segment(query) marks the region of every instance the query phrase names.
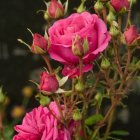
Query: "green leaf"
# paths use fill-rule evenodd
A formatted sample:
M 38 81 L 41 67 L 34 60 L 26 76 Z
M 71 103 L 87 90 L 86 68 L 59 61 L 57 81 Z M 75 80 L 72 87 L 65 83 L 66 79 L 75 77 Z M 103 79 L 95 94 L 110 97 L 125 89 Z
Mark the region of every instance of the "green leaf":
M 113 131 L 109 134 L 115 135 L 124 136 L 128 136 L 129 134 L 129 132 L 122 130 L 115 130 Z
M 100 114 L 95 115 L 91 116 L 85 120 L 85 122 L 87 125 L 91 125 L 95 124 L 103 119 L 103 116 Z
M 107 137 L 107 140 L 123 140 L 121 139 L 112 137 L 108 136 L 110 137 Z
M 4 131 L 4 136 L 6 139 L 7 140 L 11 140 L 14 133 L 14 130 L 12 125 L 7 126 L 5 127 L 3 133 Z

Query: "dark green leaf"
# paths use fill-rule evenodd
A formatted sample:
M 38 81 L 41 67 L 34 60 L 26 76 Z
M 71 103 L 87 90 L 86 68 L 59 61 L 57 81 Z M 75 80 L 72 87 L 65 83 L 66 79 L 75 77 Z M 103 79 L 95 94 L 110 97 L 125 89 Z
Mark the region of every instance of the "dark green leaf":
M 111 137 L 110 136 L 106 139 L 109 140 L 122 140 L 122 139 Z
M 93 115 L 86 119 L 85 123 L 88 125 L 92 125 L 95 124 L 103 119 L 103 116 L 100 114 L 96 114 L 98 115 Z
M 125 136 L 129 135 L 129 132 L 122 130 L 117 130 L 113 131 L 109 134 L 116 135 Z

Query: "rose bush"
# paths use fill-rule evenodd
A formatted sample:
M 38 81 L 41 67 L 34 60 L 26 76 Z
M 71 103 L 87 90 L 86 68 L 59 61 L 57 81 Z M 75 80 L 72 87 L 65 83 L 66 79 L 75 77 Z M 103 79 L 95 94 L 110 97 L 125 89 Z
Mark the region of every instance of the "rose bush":
M 72 131 L 72 129 L 68 130 L 62 125 L 60 123 L 50 112 L 47 108 L 48 107 L 44 107 L 40 106 L 40 107 L 34 109 L 29 113 L 27 113 L 23 120 L 23 121 L 22 125 L 17 125 L 16 124 L 15 129 L 18 133 L 18 134 L 14 136 L 13 140 L 71 140 L 70 136 Z M 55 102 L 51 102 L 49 106 L 52 111 L 57 118 L 61 119 L 59 111 Z M 58 126 L 59 124 L 59 128 Z
M 79 63 L 79 57 L 74 55 L 72 51 L 72 42 L 76 36 L 77 34 L 80 38 L 84 39 L 87 38 L 89 45 L 89 49 L 87 53 L 83 56 L 83 72 L 86 72 L 92 69 L 92 66 L 91 61 L 93 61 L 99 54 L 105 50 L 107 46 L 110 39 L 110 36 L 107 30 L 107 27 L 103 20 L 102 20 L 95 14 L 91 14 L 87 12 L 84 12 L 80 14 L 76 13 L 68 17 L 68 18 L 56 21 L 53 26 L 49 28 L 48 32 L 51 46 L 50 45 L 49 53 L 52 59 L 54 59 L 64 64 L 65 65 L 65 69 L 63 72 L 64 75 L 75 76 L 75 75 L 79 75 L 79 70 L 77 66 Z

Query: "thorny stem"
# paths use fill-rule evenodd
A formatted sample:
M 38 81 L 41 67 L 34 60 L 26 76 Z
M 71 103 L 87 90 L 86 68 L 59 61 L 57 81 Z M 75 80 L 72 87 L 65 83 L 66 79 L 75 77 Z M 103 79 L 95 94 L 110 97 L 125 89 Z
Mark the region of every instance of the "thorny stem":
M 119 55 L 116 44 L 115 43 L 114 39 L 112 39 L 113 43 L 113 45 L 115 53 L 115 57 L 118 68 L 119 71 L 122 77 L 123 77 L 123 73 L 121 67 L 119 57 Z
M 48 58 L 47 56 L 43 54 L 44 55 L 41 55 L 44 60 L 46 63 L 48 67 L 50 73 L 53 73 L 53 71 Z
M 131 59 L 131 51 L 128 45 L 127 50 L 127 60 L 126 65 L 123 76 L 123 79 L 119 87 L 118 91 L 122 91 L 121 90 L 126 80 L 127 76 L 128 69 Z
M 107 138 L 109 133 L 112 126 L 113 116 L 114 116 L 115 108 L 114 108 L 110 114 L 109 119 L 108 117 L 108 122 L 105 133 L 104 140 L 108 139 Z
M 105 124 L 108 118 L 112 112 L 114 110 L 115 110 L 116 107 L 120 98 L 119 96 L 116 96 L 113 101 L 111 106 L 103 119 L 99 124 L 95 130 L 90 137 L 90 140 L 93 140 L 96 136 L 100 129 L 104 124 L 104 122 Z
M 59 102 L 55 96 L 56 95 L 52 96 L 57 105 L 59 112 L 62 118 L 63 122 L 65 125 L 66 127 L 66 124 L 64 116 L 62 111 L 61 106 Z
M 126 23 L 125 30 L 126 30 L 129 24 L 129 23 L 131 16 L 131 3 L 128 10 L 127 22 Z

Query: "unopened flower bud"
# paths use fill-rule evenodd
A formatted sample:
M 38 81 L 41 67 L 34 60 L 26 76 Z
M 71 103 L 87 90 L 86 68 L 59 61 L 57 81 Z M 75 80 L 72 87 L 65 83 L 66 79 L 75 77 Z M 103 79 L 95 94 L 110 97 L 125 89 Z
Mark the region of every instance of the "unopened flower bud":
M 83 44 L 83 53 L 86 54 L 89 50 L 89 43 L 87 38 L 85 38 Z
M 0 88 L 0 104 L 3 104 L 5 101 L 6 96 L 4 94 L 2 90 L 2 88 Z
M 116 20 L 116 17 L 114 13 L 110 10 L 108 15 L 107 16 L 107 20 L 109 23 L 113 23 L 111 22 Z
M 39 90 L 43 92 L 45 94 L 46 92 L 48 96 L 49 95 L 53 93 L 58 90 L 59 86 L 58 80 L 56 79 L 55 75 L 51 74 L 49 74 L 49 73 L 45 71 L 41 73 L 40 76 L 40 83 Z
M 103 58 L 101 62 L 101 68 L 104 69 L 108 69 L 110 67 L 110 63 L 108 59 L 107 58 Z
M 121 12 L 121 10 L 128 9 L 129 7 L 129 1 L 127 0 L 111 0 L 111 4 L 113 8 L 114 8 L 116 12 Z
M 13 118 L 18 118 L 22 117 L 25 113 L 25 108 L 22 106 L 18 106 L 14 107 L 11 113 L 11 114 Z
M 72 50 L 73 54 L 80 57 L 84 55 L 88 52 L 89 48 L 89 46 L 87 38 L 83 39 L 81 39 L 77 34 L 72 44 Z
M 44 19 L 47 20 L 49 19 L 49 16 L 47 11 L 45 12 L 44 13 Z
M 54 19 L 62 17 L 64 14 L 64 9 L 62 4 L 56 0 L 51 0 L 49 4 L 48 5 L 47 10 L 48 8 L 48 14 L 50 18 L 54 18 Z
M 86 11 L 86 9 L 84 5 L 85 4 L 85 0 L 82 0 L 81 4 L 80 5 L 77 9 L 77 13 L 81 13 L 85 11 Z
M 31 47 L 31 51 L 36 54 L 43 54 L 47 52 L 49 47 L 49 41 L 44 38 L 44 37 L 39 34 L 35 33 L 33 36 L 33 42 Z
M 29 86 L 27 86 L 23 88 L 22 91 L 23 95 L 26 97 L 30 98 L 33 94 L 33 89 Z
M 40 101 L 40 105 L 45 106 L 49 105 L 51 101 L 51 99 L 47 96 L 45 96 L 41 98 Z
M 137 30 L 135 26 L 133 25 L 131 25 L 124 33 L 124 37 L 127 45 L 130 45 L 137 39 L 139 35 Z
M 112 37 L 117 37 L 120 33 L 119 28 L 113 25 L 112 25 L 109 32 Z
M 80 111 L 79 110 L 75 110 L 73 114 L 73 120 L 76 121 L 80 121 L 82 119 L 82 115 Z
M 76 91 L 81 92 L 84 90 L 84 84 L 83 83 L 79 78 L 75 86 L 75 89 Z
M 99 12 L 104 8 L 103 3 L 98 0 L 95 4 L 94 7 L 95 11 Z
M 83 55 L 83 51 L 82 40 L 81 39 L 77 34 L 72 44 L 72 51 L 74 55 L 78 56 L 82 56 Z
M 102 97 L 101 93 L 97 93 L 95 96 L 95 100 L 98 101 L 100 101 Z

